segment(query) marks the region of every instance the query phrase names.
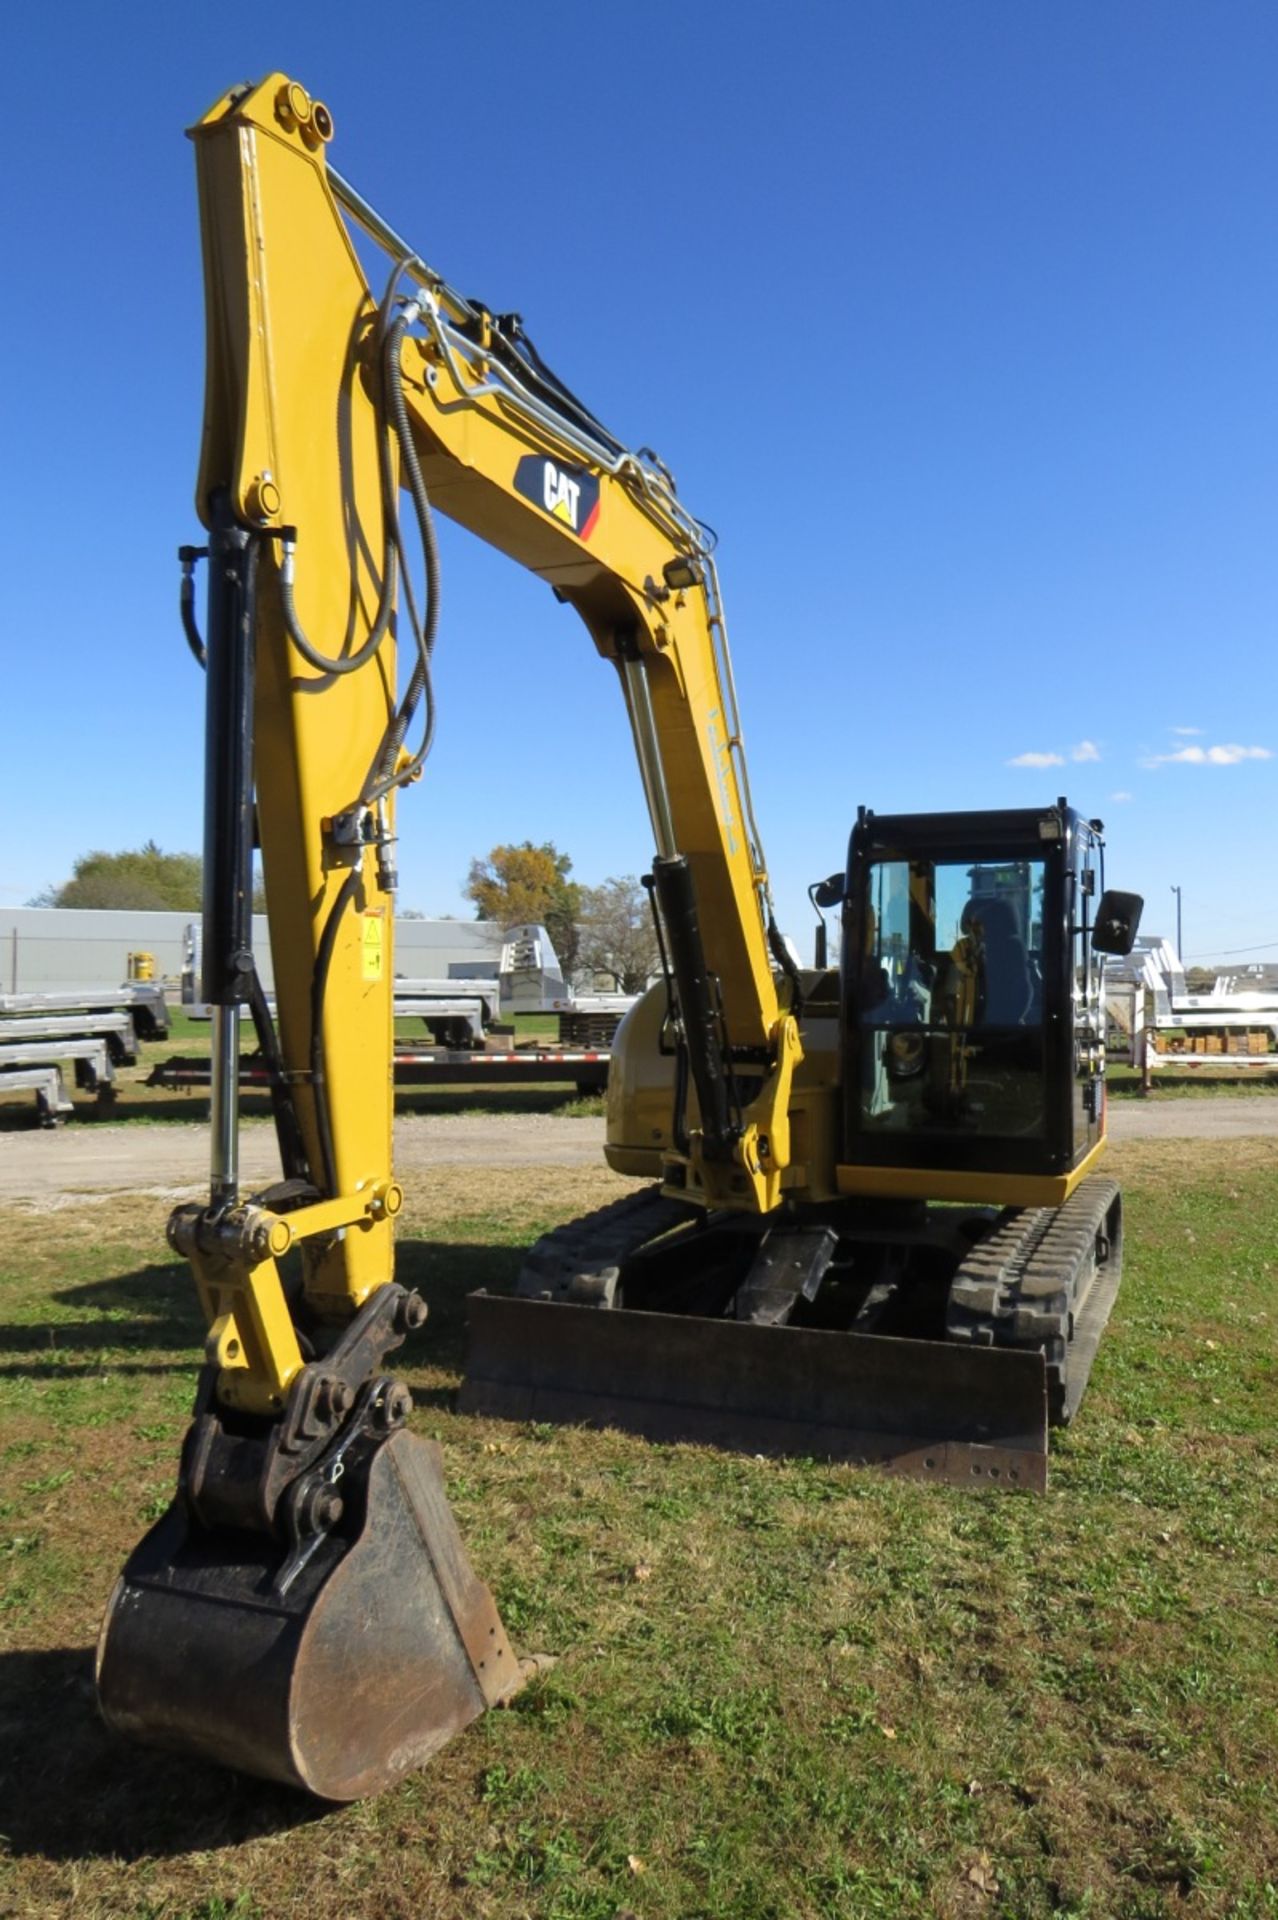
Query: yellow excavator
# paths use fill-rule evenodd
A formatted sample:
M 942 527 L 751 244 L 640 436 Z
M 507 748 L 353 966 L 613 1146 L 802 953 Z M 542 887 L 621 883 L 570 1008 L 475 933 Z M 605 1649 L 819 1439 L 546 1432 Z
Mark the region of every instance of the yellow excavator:
M 544 362 L 517 317 L 454 291 L 329 165 L 330 112 L 282 73 L 226 93 L 195 127 L 207 313 L 206 400 L 196 502 L 208 541 L 182 551 L 181 617 L 207 682 L 203 995 L 212 1008 L 211 1184 L 208 1204 L 178 1207 L 168 1237 L 191 1264 L 209 1332 L 174 1504 L 130 1556 L 110 1601 L 98 1648 L 98 1698 L 115 1728 L 342 1801 L 380 1790 L 522 1684 L 526 1673 L 467 1558 L 445 1497 L 438 1449 L 407 1429 L 412 1397 L 386 1362 L 426 1318 L 425 1302 L 393 1280 L 392 953 L 397 798 L 421 773 L 435 725 L 431 670 L 439 604 L 436 509 L 539 575 L 577 613 L 621 684 L 656 841 L 650 885 L 663 975 L 622 1024 L 609 1081 L 606 1158 L 645 1187 L 532 1246 L 511 1297 L 473 1295 L 464 1407 L 504 1416 L 608 1423 L 659 1436 L 863 1460 L 968 1484 L 1043 1485 L 1049 1423 L 1072 1416 L 1119 1281 L 1122 1201 L 1097 1168 L 1105 1139 L 1100 954 L 1130 949 L 1140 902 L 1103 887 L 1101 828 L 1067 806 L 953 815 L 856 815 L 846 866 L 811 890 L 818 913 L 841 910 L 840 964 L 802 968 L 777 929 L 748 787 L 712 541 L 655 455 L 619 443 Z M 270 1077 L 281 1177 L 260 1191 L 242 1191 L 236 1134 L 241 1014 L 247 1009 Z M 252 868 L 261 853 L 279 1012 L 269 1012 L 251 945 Z M 386 256 L 384 286 L 372 292 L 358 247 Z M 405 555 L 404 500 L 421 546 L 420 580 Z M 198 621 L 194 578 L 207 561 L 207 616 Z

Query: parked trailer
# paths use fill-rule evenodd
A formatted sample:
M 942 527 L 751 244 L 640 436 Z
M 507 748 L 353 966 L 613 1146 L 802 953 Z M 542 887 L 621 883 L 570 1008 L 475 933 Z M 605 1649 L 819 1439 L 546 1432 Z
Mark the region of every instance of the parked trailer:
M 131 980 L 117 985 L 101 984 L 59 988 L 51 991 L 27 991 L 0 993 L 0 1032 L 6 1031 L 9 1019 L 21 1016 L 29 1019 L 63 1017 L 81 1014 L 126 1013 L 132 1023 L 136 1042 L 166 1038 L 169 1031 L 168 1007 L 163 986 L 157 983 Z
M 1153 1073 L 1170 1068 L 1180 1071 L 1278 1071 L 1278 995 L 1271 991 L 1237 991 L 1234 976 L 1218 976 L 1206 993 L 1190 993 L 1179 957 L 1170 942 L 1158 936 L 1138 942 L 1124 977 L 1106 981 L 1106 1042 L 1109 1059 L 1132 1065 L 1142 1072 L 1145 1091 L 1150 1091 Z
M 65 1104 L 58 1103 L 53 1121 L 49 1119 L 42 1104 L 40 1086 L 31 1086 L 28 1076 L 40 1068 L 59 1068 L 68 1061 L 73 1064 L 76 1086 L 96 1095 L 101 1106 L 109 1105 L 114 1099 L 114 1068 L 107 1040 L 101 1036 L 60 1040 L 0 1042 L 0 1093 L 11 1091 L 34 1091 L 42 1122 L 50 1125 L 70 1108 Z
M 606 1087 L 611 1054 L 607 1051 L 566 1049 L 520 1049 L 506 1052 L 396 1048 L 393 1058 L 397 1086 L 454 1084 L 498 1086 L 565 1081 L 574 1083 L 581 1093 L 598 1093 Z M 206 1056 L 177 1056 L 156 1065 L 145 1084 L 166 1089 L 198 1089 L 210 1085 L 210 1063 Z M 271 1075 L 258 1054 L 240 1059 L 240 1088 L 269 1090 Z
M 623 1016 L 635 1003 L 638 996 L 611 992 L 579 992 L 566 978 L 549 933 L 543 925 L 530 923 L 508 927 L 503 943 L 499 973 L 502 1018 L 509 1021 L 519 1014 L 553 1014 L 558 1017 L 560 1038 L 564 1044 L 593 1047 L 608 1047 Z
M 0 1093 L 12 1094 L 25 1091 L 34 1093 L 38 1120 L 45 1128 L 54 1128 L 75 1109 L 66 1089 L 60 1066 L 56 1062 L 42 1065 L 17 1068 L 11 1067 L 0 1069 Z
M 114 1064 L 135 1064 L 138 1056 L 138 1040 L 131 1017 L 126 1013 L 111 1012 L 107 1013 L 81 1013 L 51 1016 L 8 1017 L 0 1021 L 0 1044 L 12 1050 L 22 1042 L 54 1042 L 65 1040 L 100 1038 L 106 1043 Z
M 67 1062 L 73 1064 L 77 1085 L 95 1093 L 102 1104 L 113 1098 L 114 1067 L 136 1062 L 142 1038 L 163 1038 L 168 1032 L 167 1011 L 162 990 L 152 984 L 128 983 L 118 988 L 100 987 L 49 992 L 22 992 L 0 995 L 0 1094 L 33 1093 L 40 1124 L 52 1127 L 75 1109 L 66 1092 L 61 1069 Z
M 396 979 L 393 994 L 395 1019 L 419 1018 L 437 1046 L 451 1050 L 483 1047 L 485 1034 L 495 1026 L 498 1016 L 499 993 L 497 981 L 444 981 Z

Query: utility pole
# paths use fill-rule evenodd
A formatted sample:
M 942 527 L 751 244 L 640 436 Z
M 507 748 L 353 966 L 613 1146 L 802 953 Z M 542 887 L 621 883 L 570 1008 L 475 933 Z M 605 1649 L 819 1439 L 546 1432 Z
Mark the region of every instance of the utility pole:
M 1182 935 L 1181 897 L 1182 889 L 1180 885 L 1171 885 L 1171 891 L 1176 895 L 1176 921 L 1177 933 L 1176 948 L 1178 956 L 1183 964 L 1184 960 L 1184 953 Z

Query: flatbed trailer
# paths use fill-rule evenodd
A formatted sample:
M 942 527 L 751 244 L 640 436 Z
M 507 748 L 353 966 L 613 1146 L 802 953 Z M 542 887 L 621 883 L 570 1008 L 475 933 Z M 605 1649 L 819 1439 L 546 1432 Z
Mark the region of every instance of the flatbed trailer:
M 0 1042 L 0 1094 L 29 1091 L 35 1094 L 37 1110 L 42 1124 L 54 1125 L 75 1109 L 66 1097 L 60 1069 L 68 1062 L 72 1063 L 77 1087 L 96 1096 L 101 1110 L 109 1109 L 115 1097 L 113 1056 L 107 1040 L 104 1036 L 85 1036 L 59 1040 L 26 1040 L 15 1043 Z
M 583 1093 L 601 1092 L 606 1085 L 610 1059 L 609 1051 L 552 1048 L 492 1051 L 424 1049 L 398 1046 L 393 1055 L 396 1085 L 477 1085 L 492 1086 L 572 1082 Z M 209 1057 L 177 1055 L 156 1065 L 145 1084 L 170 1089 L 196 1089 L 210 1085 Z M 240 1062 L 239 1085 L 243 1090 L 269 1090 L 270 1078 L 266 1065 L 257 1054 L 244 1057 Z
M 94 1015 L 127 1014 L 131 1021 L 137 1041 L 164 1039 L 169 1033 L 168 1008 L 162 983 L 129 981 L 121 984 L 57 988 L 49 991 L 28 991 L 0 993 L 0 1020 L 7 1021 L 14 1016 L 45 1019 L 85 1014 Z

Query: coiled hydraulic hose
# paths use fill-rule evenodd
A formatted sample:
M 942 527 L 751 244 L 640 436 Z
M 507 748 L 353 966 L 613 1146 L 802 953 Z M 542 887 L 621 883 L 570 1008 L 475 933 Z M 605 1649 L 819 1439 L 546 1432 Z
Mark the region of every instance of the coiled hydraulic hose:
M 419 615 L 410 568 L 402 566 L 405 605 L 417 648 L 417 661 L 403 696 L 385 732 L 359 795 L 358 809 L 371 809 L 394 787 L 411 778 L 427 757 L 434 735 L 434 706 L 430 662 L 438 626 L 439 558 L 433 516 L 413 441 L 400 381 L 400 353 L 403 337 L 418 309 L 412 301 L 392 322 L 390 315 L 396 288 L 406 263 L 400 261 L 391 275 L 378 316 L 382 342 L 381 392 L 383 412 L 379 450 L 387 554 L 403 557 L 396 482 L 390 455 L 393 430 L 414 503 L 425 564 L 425 618 Z M 312 979 L 310 1066 L 325 1190 L 333 1196 L 338 1190 L 325 1058 L 323 1011 L 328 975 L 340 923 L 355 897 L 361 873 L 359 862 L 349 872 L 332 905 L 321 936 Z M 403 767 L 397 762 L 418 704 L 425 697 L 425 728 L 420 748 Z M 350 661 L 363 663 L 373 652 L 373 635 Z M 388 567 L 382 582 L 395 577 Z
M 405 600 L 419 655 L 399 707 L 385 735 L 361 796 L 361 805 L 372 806 L 394 786 L 409 778 L 423 763 L 433 744 L 435 716 L 430 667 L 439 624 L 440 566 L 434 519 L 413 440 L 399 373 L 401 343 L 416 309 L 412 302 L 387 329 L 383 353 L 383 396 L 400 452 L 402 467 L 414 505 L 424 559 L 425 583 L 424 618 L 419 616 L 409 568 L 403 569 Z M 397 761 L 417 706 L 424 694 L 426 701 L 423 741 L 406 767 L 397 770 Z M 396 545 L 400 543 L 397 510 L 392 502 Z
M 405 263 L 399 260 L 394 267 L 378 311 L 378 335 L 383 345 L 381 411 L 378 453 L 383 511 L 383 558 L 377 613 L 367 639 L 354 653 L 328 656 L 320 652 L 303 629 L 296 608 L 293 589 L 295 574 L 295 537 L 287 529 L 281 545 L 280 594 L 286 632 L 307 663 L 324 674 L 349 674 L 367 664 L 376 654 L 390 626 L 394 608 L 401 547 L 395 498 L 395 477 L 391 468 L 386 413 L 396 399 L 407 430 L 399 384 L 398 344 L 409 321 L 403 314 L 392 326 L 389 315 Z M 393 340 L 395 348 L 393 359 L 389 351 Z
M 355 653 L 327 657 L 307 637 L 296 611 L 294 592 L 296 533 L 286 528 L 282 539 L 279 578 L 280 595 L 286 633 L 306 661 L 320 673 L 342 675 L 357 671 L 375 657 L 390 626 L 394 608 L 398 566 L 397 523 L 393 515 L 393 476 L 389 475 L 385 428 L 379 432 L 379 470 L 383 499 L 383 556 L 377 613 L 367 639 Z
M 298 619 L 293 592 L 295 561 L 295 540 L 287 534 L 282 540 L 279 576 L 280 594 L 285 626 L 291 640 L 308 664 L 322 674 L 346 674 L 354 672 L 368 663 L 378 651 L 389 627 L 393 610 L 397 568 L 397 557 L 388 526 L 384 545 L 381 587 L 377 615 L 367 640 L 355 653 L 331 657 L 323 655 L 310 641 Z

